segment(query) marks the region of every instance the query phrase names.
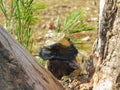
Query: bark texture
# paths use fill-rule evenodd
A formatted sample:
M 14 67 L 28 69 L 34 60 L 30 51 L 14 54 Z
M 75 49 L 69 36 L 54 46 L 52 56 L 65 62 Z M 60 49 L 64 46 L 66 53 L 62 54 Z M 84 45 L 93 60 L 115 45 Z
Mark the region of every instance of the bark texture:
M 10 36 L 1 26 L 0 29 L 0 90 L 63 90 L 63 87 L 61 85 L 54 77 L 50 72 L 45 69 L 35 61 L 28 51 L 27 51 Z
M 95 73 L 93 77 L 93 82 L 94 80 L 93 86 L 93 90 L 118 90 L 120 89 L 119 82 L 118 78 L 120 78 L 120 26 L 120 0 L 105 0 L 105 3 L 104 8 L 102 14 L 102 16 L 99 22 L 99 29 L 97 41 L 94 47 L 95 66 L 96 68 Z

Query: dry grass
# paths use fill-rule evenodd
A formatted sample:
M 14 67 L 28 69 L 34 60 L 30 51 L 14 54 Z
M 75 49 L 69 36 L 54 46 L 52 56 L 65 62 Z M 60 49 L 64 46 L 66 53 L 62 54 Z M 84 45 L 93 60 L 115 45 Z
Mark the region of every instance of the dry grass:
M 32 37 L 34 41 L 34 45 L 33 48 L 31 52 L 36 55 L 39 51 L 40 43 L 42 39 L 41 40 L 42 36 L 40 36 L 44 34 L 47 32 L 43 32 L 49 28 L 47 27 L 49 23 L 54 21 L 57 17 L 58 16 L 60 16 L 61 20 L 64 20 L 67 15 L 71 12 L 75 11 L 77 9 L 81 8 L 85 10 L 86 12 L 87 17 L 86 20 L 87 21 L 89 22 L 89 25 L 94 25 L 97 29 L 97 21 L 92 20 L 90 19 L 94 19 L 98 17 L 98 5 L 99 5 L 97 2 L 96 6 L 94 2 L 96 0 L 35 0 L 35 2 L 45 2 L 47 4 L 47 8 L 44 10 L 40 11 L 40 13 L 38 13 L 40 17 L 40 21 L 36 24 L 35 23 L 34 30 Z M 78 48 L 86 50 L 86 52 L 90 54 L 92 50 L 92 46 L 94 41 L 96 37 L 96 32 L 98 31 L 91 31 L 93 32 L 88 32 L 83 34 L 81 33 L 80 33 L 73 35 L 79 39 L 81 39 L 87 36 L 91 37 L 90 38 L 90 39 L 87 44 L 83 44 L 77 45 Z M 0 24 L 4 26 L 4 22 L 5 22 L 2 14 L 0 10 L 0 22 L 1 20 Z M 10 1 L 6 0 L 6 4 L 9 4 L 9 2 Z M 9 11 L 9 6 L 8 9 Z

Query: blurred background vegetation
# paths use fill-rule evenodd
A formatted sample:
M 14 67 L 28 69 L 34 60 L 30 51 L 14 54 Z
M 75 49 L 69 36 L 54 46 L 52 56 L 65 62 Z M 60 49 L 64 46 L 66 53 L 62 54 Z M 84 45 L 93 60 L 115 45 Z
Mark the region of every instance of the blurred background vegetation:
M 41 9 L 47 8 L 45 7 L 47 6 L 43 3 L 35 3 L 34 0 L 13 0 L 9 1 L 9 4 L 4 4 L 7 3 L 3 0 L 0 0 L 0 4 L 1 12 L 3 13 L 4 19 L 4 24 L 6 28 L 8 31 L 9 32 L 15 37 L 16 37 L 17 40 L 25 47 L 29 50 L 31 50 L 32 46 L 32 42 L 30 42 L 30 37 L 31 37 L 33 32 L 32 28 L 34 27 L 33 25 L 39 21 L 39 17 L 37 13 L 39 13 Z
M 46 63 L 38 59 L 38 54 L 39 51 L 41 46 L 43 46 L 44 39 L 45 41 L 46 39 L 46 35 L 52 32 L 48 32 L 50 29 L 55 31 L 57 33 L 64 33 L 71 39 L 78 49 L 84 50 L 87 54 L 91 54 L 92 52 L 92 46 L 94 42 L 96 37 L 97 31 L 98 11 L 98 7 L 99 3 L 94 0 L 0 0 L 0 24 L 16 39 L 25 47 L 30 51 L 35 58 L 37 58 L 40 63 L 41 63 L 44 65 Z

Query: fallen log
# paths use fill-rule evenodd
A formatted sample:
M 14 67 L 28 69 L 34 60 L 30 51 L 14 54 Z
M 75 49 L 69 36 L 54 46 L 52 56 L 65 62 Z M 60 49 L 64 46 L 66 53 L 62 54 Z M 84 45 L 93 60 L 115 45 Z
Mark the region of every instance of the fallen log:
M 52 74 L 39 64 L 36 61 L 26 49 L 10 36 L 5 29 L 0 26 L 0 90 L 63 90 L 63 88 L 61 84 L 56 80 Z

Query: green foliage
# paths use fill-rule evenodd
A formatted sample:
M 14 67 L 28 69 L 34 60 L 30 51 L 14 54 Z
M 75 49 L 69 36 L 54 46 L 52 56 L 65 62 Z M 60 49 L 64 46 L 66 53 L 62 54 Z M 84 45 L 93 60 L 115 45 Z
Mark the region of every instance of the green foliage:
M 87 21 L 84 19 L 86 19 L 86 15 L 84 11 L 80 9 L 80 10 L 75 11 L 69 14 L 65 19 L 63 25 L 61 25 L 62 21 L 61 23 L 60 17 L 57 18 L 55 22 L 56 30 L 57 32 L 61 32 L 66 34 L 66 36 L 70 38 L 74 44 L 86 44 L 86 42 L 79 39 L 77 39 L 74 37 L 72 37 L 72 34 L 77 33 L 79 33 L 83 31 L 88 31 L 95 30 L 95 28 L 88 25 Z
M 41 65 L 45 66 L 46 65 L 46 61 L 40 58 L 41 59 L 37 60 Z
M 88 26 L 87 22 L 85 22 L 84 18 L 85 20 L 85 14 L 83 10 L 78 10 L 74 12 L 73 12 L 69 15 L 67 16 L 64 22 L 63 26 L 61 26 L 61 22 L 59 16 L 56 20 L 55 23 L 56 27 L 56 31 L 58 32 L 62 32 L 61 31 L 66 33 L 69 34 L 80 32 L 85 31 L 95 30 L 94 29 L 93 27 L 88 27 L 87 24 Z
M 4 14 L 5 20 L 5 24 L 8 31 L 12 34 L 13 34 L 13 36 L 17 37 L 17 40 L 28 49 L 30 49 L 31 46 L 32 48 L 32 43 L 30 46 L 30 38 L 32 34 L 33 29 L 34 30 L 32 26 L 35 23 L 39 20 L 39 17 L 38 12 L 43 9 L 46 8 L 46 4 L 42 3 L 35 3 L 34 0 L 11 0 L 10 4 L 8 6 L 6 5 L 5 4 L 4 0 L 0 0 L 0 8 L 3 14 Z M 7 7 L 9 7 L 9 10 L 7 10 Z

